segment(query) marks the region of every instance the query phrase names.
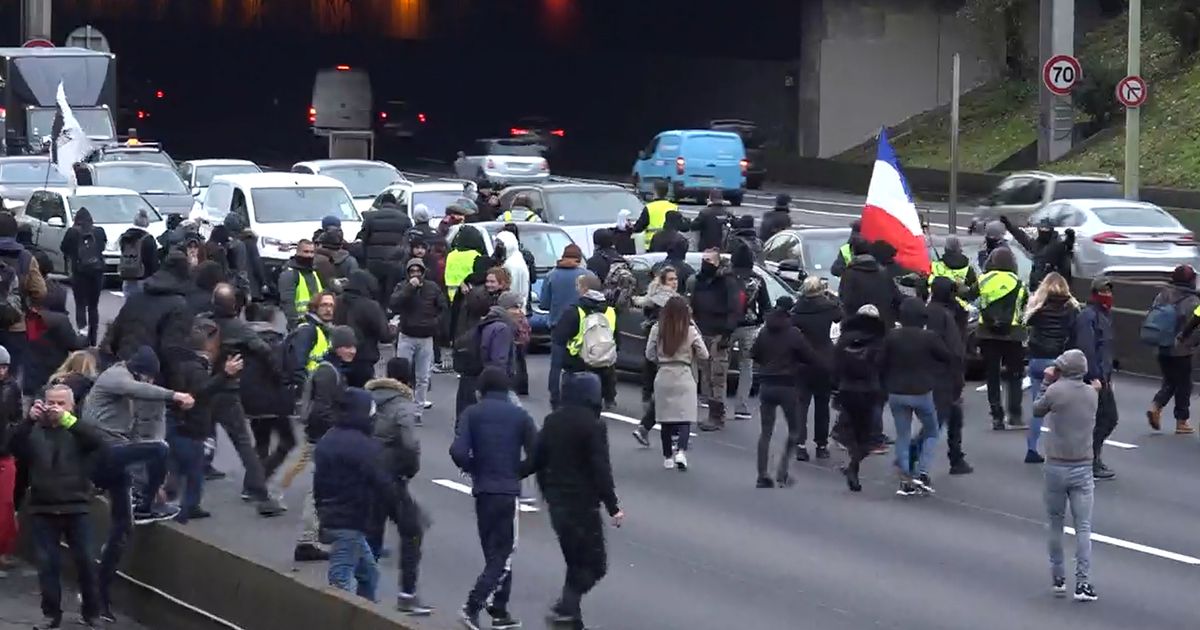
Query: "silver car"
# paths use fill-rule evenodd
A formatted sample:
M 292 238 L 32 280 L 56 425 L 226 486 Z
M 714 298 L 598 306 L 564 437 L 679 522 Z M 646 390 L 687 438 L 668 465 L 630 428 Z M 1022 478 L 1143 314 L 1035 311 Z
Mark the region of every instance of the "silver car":
M 1120 199 L 1124 197 L 1123 186 L 1109 175 L 1061 175 L 1038 171 L 1015 172 L 1000 182 L 995 190 L 982 201 L 968 227 L 968 233 L 982 233 L 987 223 L 1006 215 L 1015 226 L 1025 226 L 1029 217 L 1044 206 L 1057 200 L 1080 199 Z
M 511 139 L 483 139 L 475 141 L 473 149 L 467 152 L 455 161 L 456 177 L 474 181 L 485 187 L 527 183 L 544 183 L 550 179 L 550 168 L 545 156 L 548 147 L 534 141 L 515 138 Z
M 1076 234 L 1073 273 L 1077 276 L 1091 278 L 1108 273 L 1129 271 L 1139 269 L 1155 270 L 1170 269 L 1181 264 L 1197 266 L 1197 250 L 1194 235 L 1174 217 L 1155 204 L 1121 199 L 1074 199 L 1050 203 L 1030 216 L 1030 224 L 1036 225 L 1047 219 L 1060 234 L 1070 227 Z

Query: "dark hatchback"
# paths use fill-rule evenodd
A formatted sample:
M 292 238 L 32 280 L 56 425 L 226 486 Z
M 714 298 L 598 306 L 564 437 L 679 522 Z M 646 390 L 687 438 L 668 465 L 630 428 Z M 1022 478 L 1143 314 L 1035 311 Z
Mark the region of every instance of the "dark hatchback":
M 746 189 L 761 189 L 767 174 L 765 157 L 766 139 L 755 122 L 739 119 L 718 119 L 710 121 L 709 128 L 716 131 L 732 132 L 738 134 L 742 139 L 748 164 L 746 172 Z

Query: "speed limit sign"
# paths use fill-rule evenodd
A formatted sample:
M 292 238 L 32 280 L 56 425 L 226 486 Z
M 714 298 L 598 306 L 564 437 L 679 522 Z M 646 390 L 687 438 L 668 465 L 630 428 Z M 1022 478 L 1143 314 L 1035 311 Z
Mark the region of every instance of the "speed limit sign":
M 1074 86 L 1080 78 L 1082 73 L 1080 64 L 1075 57 L 1068 55 L 1055 55 L 1046 61 L 1043 67 L 1043 83 L 1051 93 L 1062 96 L 1068 95 Z

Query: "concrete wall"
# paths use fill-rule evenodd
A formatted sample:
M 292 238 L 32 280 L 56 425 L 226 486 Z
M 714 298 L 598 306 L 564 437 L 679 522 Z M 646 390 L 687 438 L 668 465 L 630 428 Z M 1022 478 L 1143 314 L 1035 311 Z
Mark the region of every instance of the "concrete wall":
M 956 51 L 962 55 L 962 87 L 964 91 L 993 78 L 1003 54 L 999 39 L 986 37 L 974 24 L 950 14 L 939 13 L 928 0 L 815 0 L 802 29 L 805 39 L 819 36 L 819 41 L 803 45 L 803 53 L 820 55 L 815 74 L 806 74 L 820 83 L 817 88 L 802 86 L 802 103 L 811 105 L 815 99 L 818 108 L 819 142 L 804 138 L 805 155 L 828 157 L 867 139 L 882 126 L 896 123 L 950 101 L 952 56 Z M 812 62 L 802 61 L 802 67 L 812 70 Z

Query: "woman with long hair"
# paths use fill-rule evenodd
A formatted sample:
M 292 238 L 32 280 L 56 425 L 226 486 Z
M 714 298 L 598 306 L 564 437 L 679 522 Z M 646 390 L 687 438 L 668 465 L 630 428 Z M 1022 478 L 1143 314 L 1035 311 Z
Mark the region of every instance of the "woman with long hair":
M 643 309 L 645 330 L 651 328 L 657 320 L 662 309 L 671 298 L 679 295 L 679 275 L 674 267 L 667 265 L 658 270 L 656 277 L 649 286 L 645 295 L 632 297 L 632 304 Z M 642 399 L 644 411 L 640 424 L 633 432 L 634 439 L 643 447 L 649 448 L 649 432 L 657 422 L 653 399 L 654 383 L 657 373 L 657 364 L 647 359 L 643 364 L 642 379 Z
M 50 375 L 46 385 L 64 384 L 71 388 L 75 396 L 77 413 L 81 414 L 84 401 L 100 371 L 96 351 L 92 349 L 84 349 L 71 352 L 54 373 Z
M 1036 401 L 1041 393 L 1044 371 L 1053 364 L 1055 359 L 1066 350 L 1074 347 L 1074 333 L 1075 321 L 1080 309 L 1079 303 L 1071 294 L 1069 285 L 1064 277 L 1055 271 L 1045 276 L 1028 303 L 1022 320 L 1028 329 L 1028 374 L 1031 384 L 1030 390 L 1031 400 Z M 1024 462 L 1029 463 L 1041 463 L 1045 460 L 1038 452 L 1038 443 L 1043 422 L 1041 416 L 1033 416 L 1027 431 L 1027 451 Z
M 648 360 L 657 364 L 658 369 L 654 382 L 654 402 L 657 420 L 662 426 L 661 434 L 664 468 L 686 471 L 688 466 L 686 455 L 691 427 L 697 420 L 697 385 L 692 366 L 709 358 L 709 352 L 698 329 L 692 319 L 687 300 L 679 295 L 667 300 L 656 323 L 651 327 L 646 345 L 645 355 Z

